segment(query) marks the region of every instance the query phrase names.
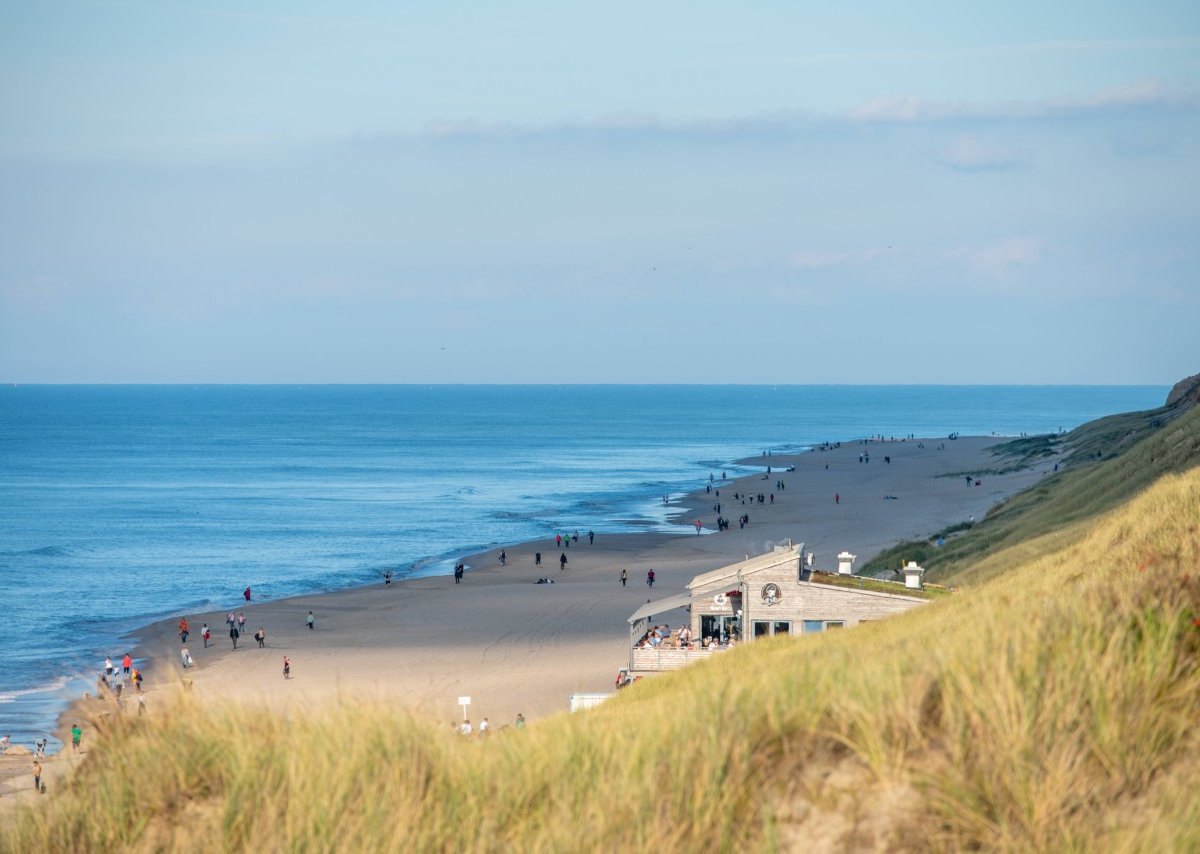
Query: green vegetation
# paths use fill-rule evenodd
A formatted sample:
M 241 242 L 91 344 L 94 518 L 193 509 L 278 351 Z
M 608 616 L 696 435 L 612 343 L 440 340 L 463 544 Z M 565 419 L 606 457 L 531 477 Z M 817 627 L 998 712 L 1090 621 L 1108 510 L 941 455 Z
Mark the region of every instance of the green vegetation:
M 933 546 L 939 534 L 932 534 L 927 541 L 904 542 L 876 556 L 859 570 L 865 575 L 887 572 L 913 559 L 930 571 L 926 577 L 954 583 L 975 583 L 1009 569 L 997 552 L 1027 543 L 1052 531 L 1065 531 L 1075 523 L 1097 516 L 1131 499 L 1164 474 L 1182 472 L 1200 464 L 1200 407 L 1176 407 L 1107 417 L 1079 427 L 1066 436 L 1066 469 L 994 508 L 986 518 L 959 536 L 949 536 L 951 529 L 940 533 L 947 538 L 944 547 Z M 1003 560 L 1011 561 L 1014 554 L 1007 554 Z
M 804 847 L 848 848 L 1169 851 L 1200 850 L 1200 735 L 1194 725 L 1200 682 L 1200 469 L 1164 481 L 1116 513 L 1028 543 L 1031 559 L 997 555 L 1011 570 L 979 586 L 895 618 L 843 632 L 758 642 L 660 679 L 641 682 L 598 709 L 475 740 L 462 739 L 388 707 L 345 705 L 303 716 L 180 702 L 167 714 L 112 724 L 65 789 L 11 814 L 0 830 L 0 851 L 224 850 L 380 851 L 757 850 Z
M 909 589 L 901 582 L 881 580 L 855 575 L 848 576 L 835 573 L 813 571 L 809 579 L 813 583 L 852 588 L 899 595 L 904 595 L 927 599 L 934 599 L 951 593 L 948 588 L 937 585 L 926 584 L 922 589 Z

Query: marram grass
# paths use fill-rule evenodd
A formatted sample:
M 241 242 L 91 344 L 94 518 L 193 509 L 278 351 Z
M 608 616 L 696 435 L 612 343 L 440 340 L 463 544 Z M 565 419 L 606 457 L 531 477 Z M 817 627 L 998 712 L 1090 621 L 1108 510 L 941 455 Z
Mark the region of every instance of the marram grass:
M 386 706 L 343 703 L 307 717 L 180 701 L 153 717 L 121 721 L 102 734 L 70 783 L 0 825 L 0 849 L 7 851 L 690 851 L 895 849 L 899 850 L 1200 851 L 1200 764 L 1196 731 L 1200 683 L 1200 470 L 1166 478 L 1132 502 L 1064 537 L 1055 533 L 1010 553 L 1008 571 L 979 586 L 899 617 L 840 633 L 759 642 L 661 679 L 644 681 L 596 710 L 467 741 Z

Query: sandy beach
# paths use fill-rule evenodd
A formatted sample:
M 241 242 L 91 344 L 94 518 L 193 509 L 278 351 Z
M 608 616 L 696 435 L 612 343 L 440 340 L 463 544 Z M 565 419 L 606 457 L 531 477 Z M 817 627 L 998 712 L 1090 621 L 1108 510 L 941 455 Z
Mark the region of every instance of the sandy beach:
M 693 575 L 762 553 L 787 540 L 806 543 L 819 568 L 833 568 L 836 554 L 846 549 L 859 556 L 859 564 L 899 540 L 926 536 L 953 523 L 982 518 L 994 504 L 1052 473 L 1054 459 L 1004 476 L 984 473 L 1002 465 L 988 449 L 1003 439 L 967 436 L 954 441 L 935 439 L 842 444 L 837 449 L 742 460 L 764 471 L 725 481 L 717 470 L 709 493 L 704 485 L 677 502 L 681 533 L 600 534 L 589 545 L 585 520 L 580 519 L 580 540 L 559 550 L 553 538 L 506 546 L 506 565 L 500 566 L 500 549 L 462 557 L 467 569 L 461 585 L 449 575 L 383 583 L 327 594 L 245 604 L 239 591 L 230 591 L 227 611 L 187 614 L 192 631 L 187 645 L 196 664 L 182 670 L 176 616 L 139 631 L 134 652 L 145 674 L 148 714 L 155 714 L 186 679 L 192 696 L 206 703 L 243 702 L 299 711 L 344 697 L 398 703 L 447 726 L 463 716 L 457 698 L 471 696 L 468 715 L 476 724 L 486 716 L 494 728 L 510 724 L 520 712 L 529 720 L 566 710 L 572 692 L 608 692 L 628 655 L 628 616 L 642 604 L 680 592 Z M 0 762 L 0 787 L 12 791 L 11 773 L 27 774 L 28 756 Z M 225 619 L 228 610 L 246 613 L 246 631 L 233 651 Z M 114 703 L 92 698 L 69 713 L 92 717 L 116 712 Z M 774 503 L 735 499 L 741 494 L 774 493 Z M 731 526 L 715 533 L 718 501 Z M 206 622 L 212 631 L 212 646 L 205 648 L 199 631 Z M 266 649 L 259 649 L 252 636 L 260 626 L 266 631 Z M 291 658 L 291 679 L 282 677 L 283 656 Z M 966 485 L 966 473 L 979 474 L 980 486 Z M 645 582 L 651 567 L 658 577 L 652 591 Z M 125 714 L 136 713 L 136 703 L 127 698 Z M 628 587 L 618 581 L 622 568 L 629 572 Z M 746 528 L 737 523 L 743 513 L 751 518 Z M 559 570 L 560 553 L 568 557 L 566 569 Z M 553 578 L 554 584 L 535 584 L 539 577 Z M 704 532 L 695 534 L 694 520 L 702 521 Z M 310 609 L 315 628 L 305 626 Z

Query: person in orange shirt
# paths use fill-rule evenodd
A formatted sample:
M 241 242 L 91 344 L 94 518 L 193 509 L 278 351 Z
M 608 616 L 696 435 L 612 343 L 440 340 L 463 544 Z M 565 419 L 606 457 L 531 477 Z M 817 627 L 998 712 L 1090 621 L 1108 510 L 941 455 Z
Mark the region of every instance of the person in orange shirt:
M 122 668 L 125 675 L 131 674 L 132 660 L 130 653 L 126 653 L 122 660 Z
M 182 617 L 179 623 L 179 635 L 182 643 L 186 643 L 189 630 L 189 625 L 186 617 Z

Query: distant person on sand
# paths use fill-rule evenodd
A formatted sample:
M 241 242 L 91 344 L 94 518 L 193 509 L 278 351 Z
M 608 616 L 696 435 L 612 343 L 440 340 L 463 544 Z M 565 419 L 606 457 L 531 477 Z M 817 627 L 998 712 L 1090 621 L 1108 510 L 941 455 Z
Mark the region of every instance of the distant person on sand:
M 315 618 L 313 613 L 310 609 L 306 617 L 306 624 L 309 630 L 313 630 L 314 628 Z
M 244 598 L 246 602 L 251 602 L 251 589 L 248 585 L 243 592 Z
M 189 625 L 186 617 L 181 617 L 179 624 L 179 635 L 182 643 L 187 643 L 187 639 L 189 632 Z
M 556 547 L 562 548 L 562 534 L 556 534 Z
M 568 560 L 564 552 L 560 554 L 560 571 L 565 570 Z
M 390 586 L 392 579 L 392 574 L 391 570 L 386 570 L 383 574 L 385 586 Z
M 656 576 L 654 569 L 650 569 L 647 574 L 647 581 L 648 587 L 652 588 L 654 584 Z
M 209 628 L 205 622 L 202 627 L 201 633 L 204 647 L 207 648 L 211 637 L 211 632 Z
M 594 535 L 595 537 L 594 531 L 590 530 L 589 529 L 588 536 L 589 540 L 589 544 L 594 544 Z
M 542 556 L 540 551 L 535 553 L 535 566 L 541 566 L 541 558 Z
M 183 647 L 181 650 L 181 662 L 183 667 L 186 668 L 191 667 L 193 663 L 190 653 L 187 647 Z
M 76 754 L 80 753 L 81 748 L 82 730 L 80 726 L 76 723 L 71 727 L 72 747 L 73 753 Z
M 514 724 L 515 728 L 525 728 L 525 720 L 522 713 L 518 713 Z
M 41 785 L 42 767 L 39 761 L 35 759 L 32 764 L 32 772 L 34 779 L 34 788 L 40 795 L 41 791 Z
M 264 628 L 260 626 L 260 627 L 255 634 L 254 637 L 258 644 L 258 648 L 265 648 L 265 632 Z
M 506 566 L 506 553 L 503 549 L 499 556 L 499 560 L 502 566 Z
M 840 504 L 840 494 L 836 493 L 835 494 L 835 504 Z
M 123 674 L 128 675 L 131 673 L 132 663 L 132 659 L 130 654 L 126 653 L 122 660 L 122 670 Z
M 626 569 L 622 569 L 620 576 L 621 585 L 625 588 L 627 581 L 628 577 L 628 573 Z
M 282 671 L 285 679 L 290 679 L 290 671 L 291 665 L 289 656 L 283 656 L 283 666 Z
M 229 635 L 232 642 L 233 649 L 236 650 L 239 637 L 240 637 L 240 632 L 236 624 L 230 628 Z

